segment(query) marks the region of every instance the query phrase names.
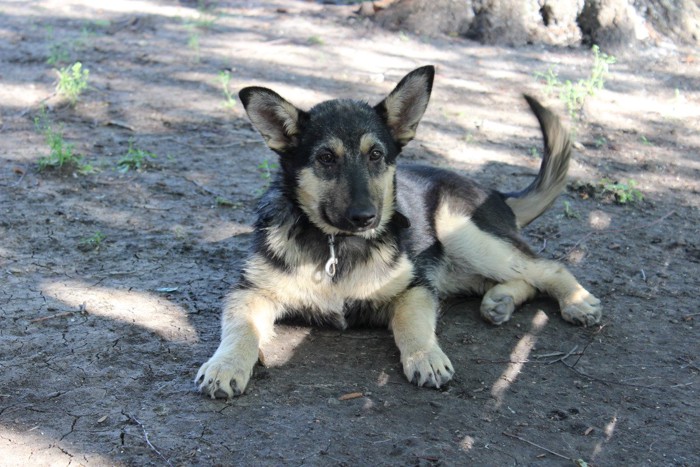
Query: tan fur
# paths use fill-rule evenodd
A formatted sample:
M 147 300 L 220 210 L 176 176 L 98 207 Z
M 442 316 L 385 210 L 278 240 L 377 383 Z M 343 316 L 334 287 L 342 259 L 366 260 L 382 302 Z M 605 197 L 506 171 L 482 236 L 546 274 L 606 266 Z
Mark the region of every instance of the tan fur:
M 330 137 L 326 143 L 333 152 L 337 157 L 342 158 L 345 154 L 345 147 L 343 142 L 340 138 L 334 137 Z
M 243 391 L 247 385 L 258 357 L 259 346 L 274 337 L 274 322 L 280 312 L 279 304 L 269 298 L 260 290 L 237 290 L 228 296 L 222 318 L 222 339 L 217 351 L 199 370 L 196 378 L 206 377 L 203 386 L 211 398 L 229 396 Z
M 280 102 L 266 95 L 255 95 L 251 99 L 246 110 L 252 123 L 256 127 L 263 137 L 267 145 L 272 149 L 278 151 L 284 150 L 289 144 L 290 138 L 294 138 L 298 133 L 297 123 L 299 116 L 297 108 L 285 101 Z M 275 115 L 281 125 L 274 124 L 268 119 L 263 117 L 267 109 L 275 109 Z
M 378 141 L 375 135 L 370 133 L 366 133 L 361 136 L 360 141 L 360 152 L 363 154 L 368 154 L 372 148 L 376 145 Z
M 398 262 L 392 269 L 389 265 L 395 252 L 387 247 L 379 249 L 365 264 L 359 264 L 351 274 L 332 284 L 331 278 L 326 275 L 321 264 L 314 264 L 301 254 L 297 260 L 296 267 L 291 274 L 275 268 L 262 258 L 255 256 L 249 261 L 246 267 L 248 280 L 273 300 L 293 309 L 310 308 L 322 315 L 342 314 L 345 300 L 365 300 L 381 304 L 388 303 L 392 298 L 407 288 L 413 277 L 413 265 L 405 255 L 401 256 Z
M 385 99 L 384 103 L 387 113 L 387 121 L 389 126 L 392 130 L 392 135 L 399 144 L 404 145 L 411 141 L 415 136 L 417 126 L 427 106 L 429 97 L 425 92 L 425 81 L 420 77 L 413 77 L 408 78 L 401 92 L 391 94 Z
M 397 346 L 400 350 L 402 364 L 407 379 L 421 386 L 439 387 L 450 379 L 454 372 L 450 360 L 439 347 L 435 331 L 438 309 L 437 299 L 430 291 L 422 287 L 415 287 L 406 291 L 395 299 L 393 317 L 390 324 Z
M 561 264 L 550 260 L 529 257 L 506 241 L 481 230 L 466 216 L 450 208 L 449 200 L 443 200 L 436 214 L 436 227 L 437 235 L 452 263 L 443 267 L 450 273 L 437 274 L 443 282 L 438 284 L 439 290 L 453 288 L 455 283 L 459 283 L 457 264 L 463 264 L 469 271 L 477 271 L 487 279 L 503 284 L 493 292 L 485 296 L 481 311 L 489 321 L 496 322 L 493 298 L 509 295 L 515 306 L 534 295 L 535 290 L 543 291 L 559 301 L 563 318 L 574 323 L 594 324 L 601 317 L 600 302 L 580 285 L 572 274 Z M 472 291 L 478 284 L 472 274 L 462 278 L 466 291 Z M 449 281 L 444 280 L 448 275 Z

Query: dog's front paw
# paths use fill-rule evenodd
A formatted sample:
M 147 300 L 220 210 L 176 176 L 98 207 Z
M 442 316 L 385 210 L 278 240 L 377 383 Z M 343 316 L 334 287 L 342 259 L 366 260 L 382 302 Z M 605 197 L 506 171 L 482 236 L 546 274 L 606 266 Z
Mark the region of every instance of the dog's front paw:
M 510 319 L 515 309 L 515 303 L 512 296 L 504 294 L 493 294 L 487 293 L 483 299 L 480 308 L 481 316 L 487 321 L 495 325 L 499 325 L 504 323 Z
M 561 305 L 561 313 L 563 318 L 567 321 L 573 324 L 587 326 L 591 326 L 599 323 L 602 316 L 602 306 L 599 299 L 586 291 L 580 296 Z
M 415 352 L 402 358 L 403 369 L 408 380 L 420 387 L 424 386 L 429 387 L 438 388 L 450 381 L 454 373 L 454 370 L 448 357 L 442 351 L 438 345 L 434 345 L 431 349 Z
M 243 394 L 253 372 L 254 362 L 245 362 L 239 359 L 217 356 L 216 354 L 201 366 L 195 379 L 195 384 L 198 385 L 199 391 L 212 398 L 229 398 Z

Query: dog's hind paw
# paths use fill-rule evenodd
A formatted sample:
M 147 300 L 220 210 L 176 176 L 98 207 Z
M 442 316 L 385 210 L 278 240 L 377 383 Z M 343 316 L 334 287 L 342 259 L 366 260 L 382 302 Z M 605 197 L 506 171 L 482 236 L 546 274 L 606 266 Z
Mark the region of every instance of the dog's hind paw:
M 442 351 L 438 345 L 434 345 L 431 349 L 415 352 L 405 357 L 402 356 L 402 361 L 404 372 L 408 380 L 420 387 L 426 387 L 439 388 L 451 380 L 454 373 L 453 367 L 449 359 Z
M 586 291 L 584 295 L 561 305 L 561 313 L 563 318 L 567 321 L 573 324 L 587 326 L 591 326 L 599 323 L 602 316 L 602 306 L 599 299 Z
M 481 316 L 487 321 L 495 325 L 499 325 L 504 323 L 510 319 L 515 309 L 515 303 L 513 297 L 509 295 L 499 294 L 491 294 L 487 292 L 482 301 L 480 308 Z
M 195 383 L 203 394 L 207 395 L 213 399 L 218 398 L 224 398 L 226 399 L 243 394 L 251 376 L 253 369 L 253 365 L 245 365 L 245 368 L 234 360 L 218 357 L 215 354 L 210 360 L 201 366 L 195 379 Z

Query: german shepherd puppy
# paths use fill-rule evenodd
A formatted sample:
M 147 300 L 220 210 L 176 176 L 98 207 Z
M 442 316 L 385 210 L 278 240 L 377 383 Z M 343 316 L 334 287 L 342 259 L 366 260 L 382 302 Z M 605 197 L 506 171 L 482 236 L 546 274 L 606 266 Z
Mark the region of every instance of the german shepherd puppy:
M 518 230 L 538 218 L 553 202 L 565 185 L 571 150 L 570 139 L 556 116 L 530 96 L 524 96 L 540 124 L 546 149 L 537 178 L 523 191 L 507 194 L 485 189 L 472 181 L 449 171 L 425 166 L 396 166 L 401 149 L 413 139 L 430 97 L 435 69 L 428 65 L 410 72 L 383 101 L 373 107 L 364 102 L 344 99 L 322 102 L 308 111 L 301 110 L 270 89 L 249 86 L 238 94 L 252 123 L 279 158 L 281 171 L 259 203 L 252 250 L 238 285 L 228 296 L 223 311 L 221 343 L 212 357 L 200 369 L 195 380 L 201 392 L 213 397 L 225 398 L 244 393 L 258 357 L 259 346 L 272 338 L 275 320 L 296 313 L 313 322 L 336 325 L 341 329 L 356 323 L 387 326 L 392 330 L 406 377 L 417 386 L 440 387 L 452 379 L 454 368 L 439 346 L 435 332 L 440 298 L 456 294 L 483 294 L 480 312 L 493 325 L 507 322 L 515 308 L 541 291 L 558 300 L 564 320 L 586 326 L 600 322 L 600 301 L 583 288 L 562 264 L 537 257 L 518 235 Z

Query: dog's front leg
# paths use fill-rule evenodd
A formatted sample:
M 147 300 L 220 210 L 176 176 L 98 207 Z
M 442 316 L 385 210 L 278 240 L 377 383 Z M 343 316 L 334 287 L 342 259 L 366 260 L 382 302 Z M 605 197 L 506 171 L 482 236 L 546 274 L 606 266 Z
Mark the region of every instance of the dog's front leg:
M 222 332 L 221 343 L 214 354 L 200 369 L 194 382 L 199 385 L 199 390 L 213 398 L 228 398 L 242 394 L 247 386 L 259 353 L 259 347 L 274 336 L 274 323 L 280 308 L 275 301 L 259 290 L 252 289 L 248 290 L 237 290 L 231 293 L 227 299 L 222 316 Z
M 438 300 L 431 291 L 424 287 L 417 286 L 407 290 L 396 299 L 391 321 L 391 325 L 396 343 L 400 351 L 404 372 L 409 381 L 419 386 L 425 386 L 438 388 L 449 381 L 455 372 L 449 359 L 439 347 L 435 332 L 438 309 Z

